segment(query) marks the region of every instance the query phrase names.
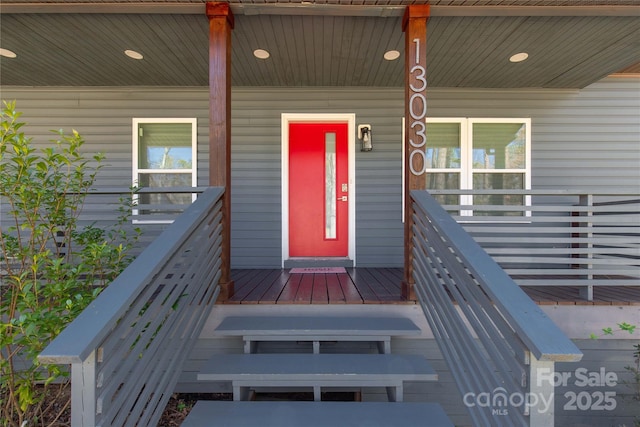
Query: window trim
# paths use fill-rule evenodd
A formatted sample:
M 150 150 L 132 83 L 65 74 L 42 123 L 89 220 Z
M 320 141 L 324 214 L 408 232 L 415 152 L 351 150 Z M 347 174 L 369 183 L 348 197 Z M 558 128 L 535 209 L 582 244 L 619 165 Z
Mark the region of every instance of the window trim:
M 175 117 L 168 117 L 162 118 L 154 117 L 148 118 L 132 118 L 132 184 L 135 188 L 139 186 L 139 177 L 141 173 L 172 173 L 191 174 L 191 187 L 197 187 L 198 178 L 197 175 L 197 118 Z M 139 168 L 139 126 L 142 124 L 153 124 L 155 123 L 182 124 L 184 123 L 191 124 L 191 152 L 192 162 L 191 169 L 161 169 L 161 172 L 157 169 Z M 140 219 L 135 217 L 139 214 L 136 208 L 133 211 L 133 223 L 156 224 L 164 224 L 174 222 L 171 220 Z M 138 202 L 138 195 L 134 194 L 133 201 L 135 207 Z M 195 192 L 192 197 L 193 202 L 197 197 Z

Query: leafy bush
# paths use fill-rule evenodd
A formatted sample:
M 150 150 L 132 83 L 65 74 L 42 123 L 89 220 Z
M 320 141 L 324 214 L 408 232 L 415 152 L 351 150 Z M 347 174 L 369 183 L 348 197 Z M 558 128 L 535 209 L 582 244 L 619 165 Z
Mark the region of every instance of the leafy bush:
M 78 221 L 87 193 L 93 186 L 105 156 L 98 154 L 90 158 L 80 152 L 85 140 L 75 131 L 69 136 L 58 130 L 53 146 L 38 151 L 20 129 L 25 125 L 19 119 L 21 115 L 15 108 L 15 102 L 3 102 L 0 154 L 0 200 L 3 218 L 0 224 L 0 390 L 0 418 L 4 426 L 45 425 L 53 423 L 70 404 L 68 396 L 62 406 L 50 404 L 68 395 L 68 370 L 60 366 L 38 364 L 37 356 L 98 294 L 131 261 L 127 253 L 139 236 L 139 230 L 127 233 L 125 225 L 130 223 L 131 199 L 121 199 L 118 217 L 113 226 L 104 229 L 94 226 L 80 227 Z
M 637 406 L 640 401 L 640 343 L 636 343 L 632 347 L 633 364 L 625 366 L 625 370 L 629 372 L 631 379 L 622 382 L 631 390 L 631 395 L 627 397 L 631 400 L 633 405 Z M 627 332 L 633 335 L 637 328 L 637 325 L 626 322 L 617 323 L 617 329 L 610 327 L 601 328 L 602 336 L 613 335 L 617 332 Z M 636 427 L 640 427 L 640 416 L 636 416 L 634 419 L 634 424 Z M 589 335 L 591 339 L 599 339 L 598 335 L 593 333 Z

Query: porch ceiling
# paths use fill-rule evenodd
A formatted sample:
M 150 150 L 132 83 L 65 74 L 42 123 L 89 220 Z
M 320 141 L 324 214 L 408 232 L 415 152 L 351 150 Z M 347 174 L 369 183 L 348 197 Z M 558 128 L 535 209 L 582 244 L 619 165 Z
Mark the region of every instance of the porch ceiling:
M 640 60 L 640 0 L 434 0 L 427 32 L 428 76 L 430 87 L 472 87 L 505 88 L 524 87 L 581 88 L 617 71 L 638 72 Z M 0 47 L 16 52 L 17 58 L 0 57 L 0 84 L 39 86 L 206 86 L 208 82 L 208 24 L 202 1 L 144 2 L 79 2 L 17 0 L 0 5 Z M 235 17 L 235 28 L 232 34 L 232 85 L 237 86 L 403 86 L 404 41 L 400 20 L 406 4 L 423 3 L 406 0 L 353 1 L 343 0 L 318 0 L 304 4 L 287 1 L 231 0 Z M 529 54 L 529 60 L 515 64 L 509 62 L 510 55 L 523 51 Z M 143 61 L 132 60 L 123 54 L 124 49 L 133 49 L 145 55 Z M 266 60 L 256 59 L 252 53 L 256 48 L 267 49 L 272 56 Z M 384 51 L 399 50 L 402 56 L 396 61 L 383 60 Z

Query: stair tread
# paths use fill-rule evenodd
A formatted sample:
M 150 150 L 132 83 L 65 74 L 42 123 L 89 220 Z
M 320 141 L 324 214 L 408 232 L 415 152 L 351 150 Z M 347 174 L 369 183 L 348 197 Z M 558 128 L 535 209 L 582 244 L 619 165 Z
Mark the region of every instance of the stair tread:
M 435 403 L 379 402 L 310 402 L 288 401 L 238 401 L 234 402 L 224 401 L 198 401 L 182 424 L 182 427 L 202 427 L 213 426 L 240 427 L 252 426 L 271 427 L 299 426 L 312 427 L 325 427 L 338 425 L 342 427 L 413 427 L 450 427 L 454 426 L 440 405 Z
M 250 335 L 255 336 L 263 335 L 268 336 L 299 336 L 303 335 L 316 336 L 379 336 L 383 335 L 394 336 L 421 335 L 421 331 L 411 319 L 400 317 L 334 317 L 312 316 L 245 316 L 239 317 L 231 316 L 224 319 L 215 330 L 217 335 L 234 336 Z
M 437 381 L 437 374 L 425 358 L 418 355 L 378 354 L 296 354 L 261 353 L 259 354 L 226 354 L 214 355 L 205 364 L 197 376 L 198 380 L 225 380 L 229 381 L 242 380 L 289 378 L 299 380 L 309 379 L 314 380 L 332 379 L 338 376 L 349 377 L 359 380 L 374 380 L 380 378 L 392 376 L 400 380 Z

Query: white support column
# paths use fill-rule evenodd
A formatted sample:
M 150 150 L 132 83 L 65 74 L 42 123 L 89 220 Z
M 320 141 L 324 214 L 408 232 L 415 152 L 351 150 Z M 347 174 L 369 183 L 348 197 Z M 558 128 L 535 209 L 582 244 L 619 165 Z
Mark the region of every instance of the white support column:
M 71 396 L 71 425 L 75 427 L 88 427 L 97 425 L 96 414 L 96 389 L 97 385 L 96 376 L 96 351 L 94 351 L 81 363 L 73 363 L 71 366 L 71 379 L 72 383 Z
M 591 231 L 593 224 L 591 218 L 593 215 L 593 195 L 589 194 L 590 195 L 581 195 L 579 198 L 579 206 L 586 206 L 590 208 L 588 212 L 580 212 L 579 217 L 586 217 L 586 220 L 578 223 L 579 227 L 588 229 L 587 233 L 580 233 L 579 238 L 588 239 L 588 242 L 579 245 L 580 247 L 589 249 L 588 250 L 587 254 L 581 256 L 581 258 L 587 258 L 590 262 L 585 266 L 580 266 L 588 270 L 593 270 L 593 265 L 591 261 L 593 257 L 593 253 L 590 251 L 594 248 L 592 242 L 593 234 Z M 588 301 L 593 301 L 593 285 L 588 285 L 579 288 L 580 297 Z M 593 274 L 590 272 L 584 276 L 587 282 L 593 279 Z
M 553 427 L 555 415 L 554 384 L 554 361 L 540 361 L 530 354 L 530 363 L 529 406 L 527 406 L 529 413 L 529 423 L 530 427 Z

